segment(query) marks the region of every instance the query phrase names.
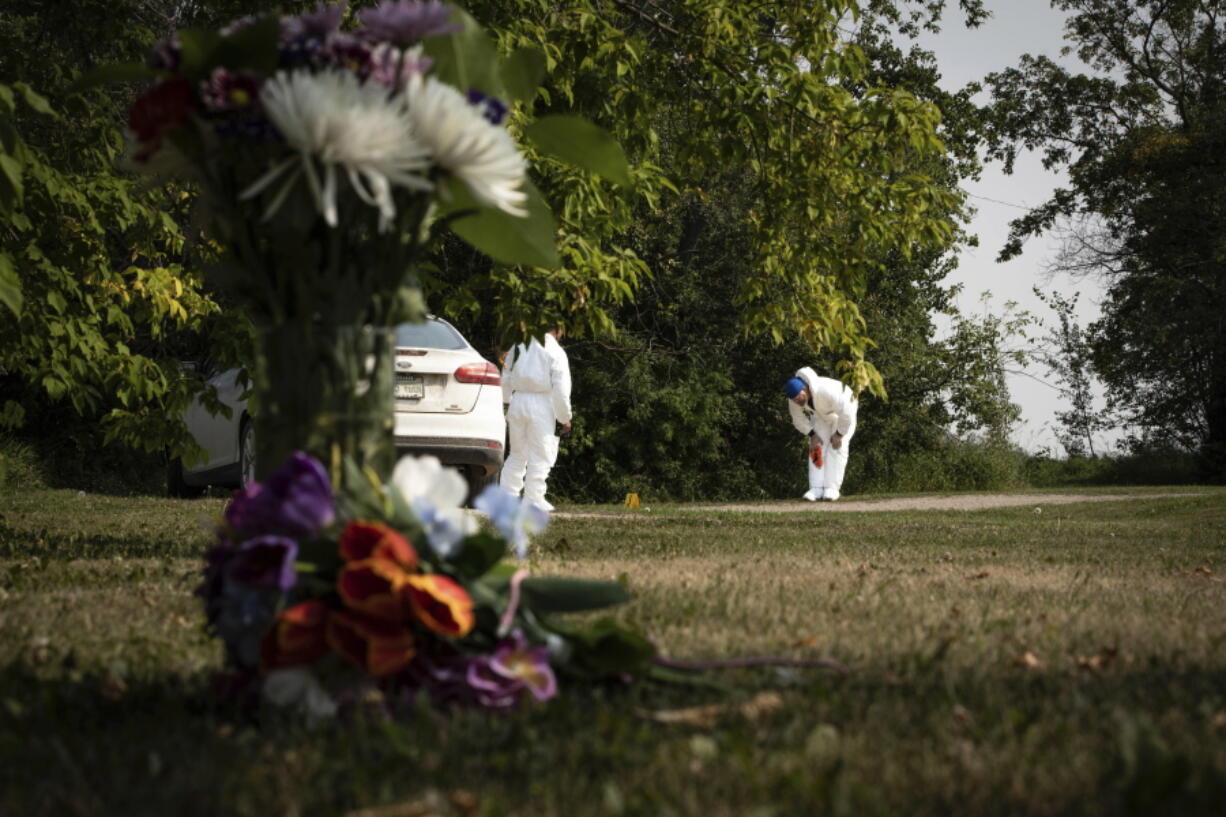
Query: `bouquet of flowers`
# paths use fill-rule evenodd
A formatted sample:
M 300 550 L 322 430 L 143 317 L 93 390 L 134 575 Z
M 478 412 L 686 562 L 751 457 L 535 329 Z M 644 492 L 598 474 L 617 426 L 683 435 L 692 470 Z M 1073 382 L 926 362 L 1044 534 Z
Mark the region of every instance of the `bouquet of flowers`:
M 538 148 L 623 184 L 629 182 L 624 157 L 606 133 L 575 116 L 532 117 L 529 104 L 544 73 L 545 56 L 529 48 L 502 56 L 467 13 L 437 0 L 390 0 L 352 15 L 339 3 L 300 16 L 241 19 L 219 31 L 185 30 L 157 45 L 147 65 L 112 66 L 87 81 L 152 79 L 129 111 L 133 164 L 148 173 L 183 178 L 198 190 L 221 261 L 210 270 L 213 284 L 252 318 L 257 342 L 252 394 L 257 480 L 236 494 L 225 511 L 200 590 L 211 630 L 225 645 L 227 664 L 246 686 L 258 680 L 267 698 L 326 716 L 348 697 L 373 690 L 390 700 L 423 692 L 436 702 L 506 708 L 555 695 L 559 675 L 592 679 L 638 671 L 655 652 L 647 640 L 609 620 L 573 627 L 558 616 L 623 602 L 626 592 L 618 583 L 530 577 L 507 558 L 548 522 L 545 513 L 491 487 L 476 502 L 497 534 L 458 507 L 467 492 L 463 478 L 432 460 L 403 459 L 393 471 L 392 326 L 424 313 L 413 272 L 434 235 L 445 227 L 502 263 L 557 266 L 552 215 L 528 178 L 525 160 L 507 128 L 509 114 Z
M 507 559 L 512 551 L 523 557 L 529 537 L 547 526 L 548 513 L 491 485 L 475 502 L 494 530 L 481 530 L 474 516 L 459 507 L 467 489 L 462 476 L 430 457 L 401 459 L 387 486 L 363 474 L 366 489 L 335 498 L 325 469 L 308 455 L 296 454 L 267 480 L 239 491 L 227 505 L 200 589 L 211 630 L 225 643 L 227 661 L 240 688 L 250 690 L 258 683 L 264 697 L 275 704 L 301 708 L 312 718 L 331 716 L 346 701 L 377 699 L 391 709 L 424 694 L 433 704 L 508 709 L 556 695 L 559 677 L 586 680 L 635 675 L 647 669 L 656 651 L 646 639 L 606 618 L 581 627 L 561 621 L 560 614 L 609 606 L 628 600 L 624 588 L 616 582 L 534 577 Z
M 538 149 L 625 185 L 629 180 L 625 158 L 606 132 L 576 116 L 556 114 L 533 118 L 531 103 L 545 71 L 545 55 L 529 47 L 502 56 L 476 22 L 459 8 L 434 0 L 388 0 L 352 14 L 341 2 L 298 16 L 245 18 L 218 31 L 184 30 L 156 45 L 147 65 L 110 66 L 82 83 L 147 77 L 153 83 L 130 107 L 131 161 L 139 171 L 188 181 L 201 195 L 199 212 L 221 259 L 208 269 L 213 285 L 253 320 L 257 342 L 254 376 L 256 473 L 263 478 L 295 451 L 304 449 L 325 462 L 347 456 L 387 477 L 392 465 L 392 326 L 425 315 L 415 276 L 430 242 L 445 229 L 502 263 L 557 267 L 554 217 L 527 175 L 527 163 L 507 126 L 511 124 Z

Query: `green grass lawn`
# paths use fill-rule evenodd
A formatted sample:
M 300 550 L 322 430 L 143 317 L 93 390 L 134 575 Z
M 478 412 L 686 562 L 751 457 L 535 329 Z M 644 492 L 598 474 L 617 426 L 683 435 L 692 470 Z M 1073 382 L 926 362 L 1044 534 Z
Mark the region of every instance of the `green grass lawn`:
M 421 713 L 396 723 L 363 716 L 311 729 L 269 712 L 254 720 L 220 704 L 209 689 L 219 650 L 204 634 L 192 589 L 220 502 L 109 498 L 50 491 L 0 493 L 0 813 L 18 815 L 133 814 L 304 815 L 683 815 L 1226 814 L 1226 492 L 1216 489 L 1196 496 L 976 512 L 753 514 L 657 508 L 631 518 L 558 520 L 537 540 L 533 571 L 628 579 L 637 599 L 619 614 L 652 634 L 668 656 L 697 659 L 749 655 L 833 658 L 851 669 L 846 677 L 824 669 L 739 669 L 707 673 L 725 686 L 572 689 L 544 707 L 510 716 Z

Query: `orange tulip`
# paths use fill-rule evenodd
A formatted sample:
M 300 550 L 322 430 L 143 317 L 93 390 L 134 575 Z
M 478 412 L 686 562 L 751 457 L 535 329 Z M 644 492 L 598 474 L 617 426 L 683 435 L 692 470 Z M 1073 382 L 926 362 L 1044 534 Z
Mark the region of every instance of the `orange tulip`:
M 382 558 L 370 558 L 351 562 L 343 567 L 337 578 L 337 587 L 339 594 L 347 607 L 373 617 L 390 621 L 402 621 L 409 615 L 409 607 L 401 592 L 410 576 L 395 562 Z
M 417 570 L 418 559 L 415 549 L 403 535 L 383 523 L 363 521 L 352 521 L 347 524 L 342 532 L 339 543 L 341 555 L 348 561 L 358 561 L 377 557 L 389 560 L 410 571 Z
M 266 670 L 310 663 L 322 657 L 328 649 L 325 633 L 330 610 L 319 600 L 310 600 L 298 604 L 284 610 L 278 615 L 271 629 L 265 634 L 261 647 L 261 667 Z
M 441 635 L 457 638 L 467 635 L 475 624 L 471 598 L 462 586 L 446 576 L 435 574 L 409 575 L 402 593 L 408 598 L 414 616 L 429 629 Z
M 329 617 L 327 625 L 327 642 L 338 653 L 370 675 L 378 677 L 391 674 L 405 667 L 415 656 L 415 647 L 411 633 L 404 626 L 383 620 L 369 618 L 346 611 L 336 611 Z

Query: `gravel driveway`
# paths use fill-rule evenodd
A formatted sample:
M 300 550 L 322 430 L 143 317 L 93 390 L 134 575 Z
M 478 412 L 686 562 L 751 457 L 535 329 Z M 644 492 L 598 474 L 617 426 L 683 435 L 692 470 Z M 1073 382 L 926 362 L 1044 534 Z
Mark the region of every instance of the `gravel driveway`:
M 1040 510 L 1045 506 L 1090 502 L 1110 502 L 1147 500 L 1195 496 L 1199 492 L 1173 492 L 1169 493 L 1104 494 L 1048 493 L 1012 494 L 963 494 L 894 498 L 865 498 L 847 497 L 835 502 L 779 501 L 756 503 L 697 504 L 671 507 L 669 511 L 727 511 L 773 513 L 787 513 L 808 512 L 814 513 L 880 511 L 947 510 L 977 511 L 986 509 L 1030 506 Z M 607 512 L 560 511 L 550 514 L 556 518 L 635 518 L 650 513 L 650 507 L 646 506 L 639 511 Z

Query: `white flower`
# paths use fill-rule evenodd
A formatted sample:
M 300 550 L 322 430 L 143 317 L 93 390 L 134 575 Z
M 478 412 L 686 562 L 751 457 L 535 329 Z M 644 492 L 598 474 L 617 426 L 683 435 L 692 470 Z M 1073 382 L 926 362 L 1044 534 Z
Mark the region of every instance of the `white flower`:
M 291 171 L 264 212 L 269 219 L 283 203 L 299 173 L 304 173 L 317 205 L 328 225 L 337 226 L 337 173 L 345 172 L 358 197 L 380 210 L 380 230 L 390 229 L 395 212 L 392 196 L 393 185 L 415 190 L 431 190 L 431 183 L 414 172 L 429 169 L 430 155 L 417 136 L 403 96 L 390 96 L 386 87 L 373 83 L 361 84 L 353 73 L 336 69 L 317 73 L 301 70 L 292 73 L 280 72 L 261 87 L 260 101 L 269 119 L 297 155 L 277 164 L 240 194 L 245 200 L 258 194 L 287 172 Z M 322 165 L 322 178 L 316 164 Z
M 434 78 L 416 74 L 410 77 L 406 88 L 411 116 L 418 136 L 428 147 L 436 163 L 464 182 L 479 202 L 517 216 L 528 215 L 523 206 L 528 197 L 520 188 L 525 176 L 526 164 L 510 135 L 503 128 L 488 121 L 480 108 L 472 104 L 456 89 Z
M 461 507 L 468 491 L 467 483 L 455 469 L 446 467 L 434 456 L 413 457 L 405 456 L 398 461 L 391 478 L 392 485 L 400 492 L 424 526 L 430 545 L 445 558 L 453 555 L 457 546 L 463 538 L 477 532 L 478 522 Z
M 337 705 L 309 670 L 299 667 L 274 670 L 268 673 L 263 682 L 262 693 L 269 702 L 278 707 L 298 707 L 305 713 L 309 721 L 313 722 L 334 717 L 337 711 Z

